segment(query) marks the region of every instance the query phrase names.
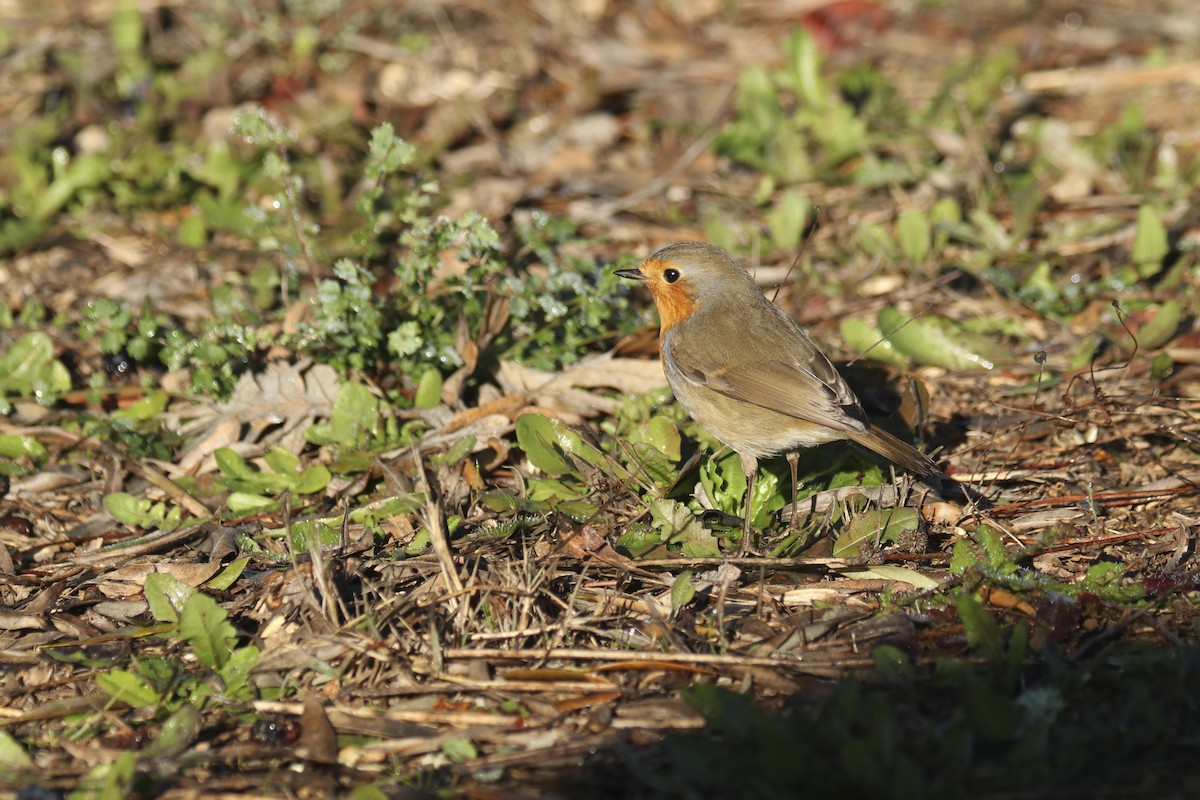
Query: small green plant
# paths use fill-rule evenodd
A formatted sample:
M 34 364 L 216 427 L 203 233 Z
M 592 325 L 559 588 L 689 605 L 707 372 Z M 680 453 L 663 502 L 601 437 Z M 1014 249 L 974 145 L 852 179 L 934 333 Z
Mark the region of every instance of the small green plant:
M 364 385 L 351 381 L 340 384 L 329 421 L 313 424 L 304 433 L 304 438 L 311 443 L 332 448 L 335 454 L 329 470 L 341 474 L 360 472 L 370 467 L 380 451 L 399 447 L 411 442 L 424 426 L 418 419 L 402 424 L 394 414 L 385 414 L 377 397 Z M 431 370 L 432 380 L 420 382 L 415 405 L 431 402 L 428 398 L 422 399 L 422 386 L 431 385 L 423 391 L 433 395 L 435 405 L 441 383 L 439 374 Z
M 852 158 L 866 157 L 852 174 L 858 183 L 903 182 L 915 177 L 905 161 L 882 155 L 883 131 L 901 128 L 907 113 L 893 98 L 891 89 L 877 72 L 864 68 L 845 74 L 840 86 L 821 75 L 821 56 L 816 42 L 805 30 L 796 30 L 784 40 L 785 63 L 776 70 L 750 66 L 740 76 L 736 98 L 737 114 L 714 141 L 715 150 L 787 183 L 817 179 L 841 183 L 846 175 L 836 169 Z M 777 234 L 780 245 L 794 237 Z
M 96 683 L 108 695 L 110 705 L 126 706 L 149 713 L 161 723 L 154 739 L 138 753 L 124 753 L 115 761 L 92 770 L 72 797 L 126 797 L 136 779 L 138 761 L 178 755 L 191 745 L 201 731 L 201 712 L 215 704 L 244 708 L 258 696 L 250 676 L 261 655 L 254 645 L 238 646 L 238 636 L 225 611 L 211 597 L 166 573 L 153 573 L 148 576 L 143 590 L 153 616 L 166 626 L 161 635 L 180 639 L 194 658 L 194 666 L 177 656 L 155 655 L 134 658 L 129 668 L 107 669 L 97 674 Z M 227 567 L 213 582 L 227 588 L 248 562 L 245 558 Z
M 7 414 L 11 409 L 10 397 L 30 397 L 47 406 L 71 389 L 71 378 L 64 364 L 54 357 L 54 346 L 49 336 L 41 332 L 32 332 L 19 339 L 0 355 L 0 414 Z
M 280 447 L 273 447 L 261 456 L 271 471 L 260 471 L 248 464 L 232 449 L 220 448 L 214 454 L 224 484 L 233 490 L 227 499 L 227 504 L 233 514 L 248 515 L 278 509 L 281 503 L 275 497 L 286 492 L 298 498 L 321 492 L 331 480 L 331 474 L 325 466 L 319 464 L 303 467 L 298 456 Z
M 30 436 L 14 434 L 1 434 L 0 439 L 0 476 L 23 475 L 35 469 L 47 459 L 49 455 L 47 448 L 34 438 Z

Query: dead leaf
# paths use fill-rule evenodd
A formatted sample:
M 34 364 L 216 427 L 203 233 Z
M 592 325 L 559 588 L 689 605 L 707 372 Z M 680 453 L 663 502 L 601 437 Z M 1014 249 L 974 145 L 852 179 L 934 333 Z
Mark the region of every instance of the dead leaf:
M 241 376 L 229 401 L 206 406 L 191 404 L 182 409 L 168 411 L 162 417 L 185 437 L 196 437 L 181 455 L 178 464 L 179 473 L 202 474 L 215 470 L 215 463 L 211 456 L 218 449 L 239 443 L 276 444 L 292 452 L 298 452 L 304 445 L 303 434 L 316 420 L 330 417 L 339 386 L 338 374 L 329 366 L 304 362 L 296 364 L 273 362 L 261 373 Z M 241 435 L 244 425 L 252 430 L 248 436 Z M 270 435 L 259 438 L 267 428 L 271 428 Z
M 316 695 L 307 691 L 303 697 L 303 710 L 300 721 L 301 732 L 299 742 L 306 752 L 305 756 L 310 761 L 322 764 L 337 764 L 338 749 L 335 732 L 325 712 L 323 705 Z
M 602 413 L 614 413 L 623 403 L 623 395 L 642 393 L 666 386 L 666 379 L 659 361 L 623 358 L 605 354 L 586 359 L 557 373 L 548 373 L 508 361 L 501 362 L 497 375 L 497 381 L 505 394 L 521 394 L 531 396 L 535 404 L 556 414 L 590 417 Z M 588 391 L 599 388 L 613 389 L 618 395 Z

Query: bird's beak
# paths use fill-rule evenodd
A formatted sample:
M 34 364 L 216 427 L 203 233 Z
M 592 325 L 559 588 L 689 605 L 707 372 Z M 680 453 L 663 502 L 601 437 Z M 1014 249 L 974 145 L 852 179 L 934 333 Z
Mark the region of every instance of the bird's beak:
M 620 277 L 644 282 L 647 280 L 647 276 L 635 267 L 630 269 L 624 269 L 616 270 L 614 274 Z

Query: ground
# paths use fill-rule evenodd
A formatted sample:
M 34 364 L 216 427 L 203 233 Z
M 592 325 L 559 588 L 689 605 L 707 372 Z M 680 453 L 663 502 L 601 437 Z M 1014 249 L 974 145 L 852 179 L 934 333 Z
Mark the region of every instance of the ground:
M 615 796 L 1192 796 L 1200 788 L 1195 727 L 1200 670 L 1195 508 L 1200 488 L 1200 327 L 1197 323 L 1200 31 L 1191 2 L 697 3 L 216 3 L 198 10 L 156 0 L 86 5 L 59 0 L 0 13 L 0 661 L 0 785 L 17 797 Z M 748 513 L 739 461 L 684 415 L 663 387 L 653 303 L 612 273 L 685 238 L 725 246 L 842 369 L 874 420 L 932 452 L 945 476 L 923 483 L 840 444 L 804 452 L 795 497 L 784 460 L 769 463 Z M 743 513 L 755 523 L 751 553 L 737 557 Z

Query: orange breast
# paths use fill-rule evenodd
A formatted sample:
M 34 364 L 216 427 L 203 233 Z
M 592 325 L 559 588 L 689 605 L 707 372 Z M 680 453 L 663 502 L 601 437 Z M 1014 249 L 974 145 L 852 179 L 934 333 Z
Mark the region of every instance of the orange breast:
M 670 328 L 689 317 L 699 305 L 689 288 L 682 282 L 671 284 L 662 279 L 662 272 L 669 265 L 652 259 L 643 264 L 642 271 L 653 278 L 647 284 L 655 300 L 661 323 L 660 336 L 666 333 Z

